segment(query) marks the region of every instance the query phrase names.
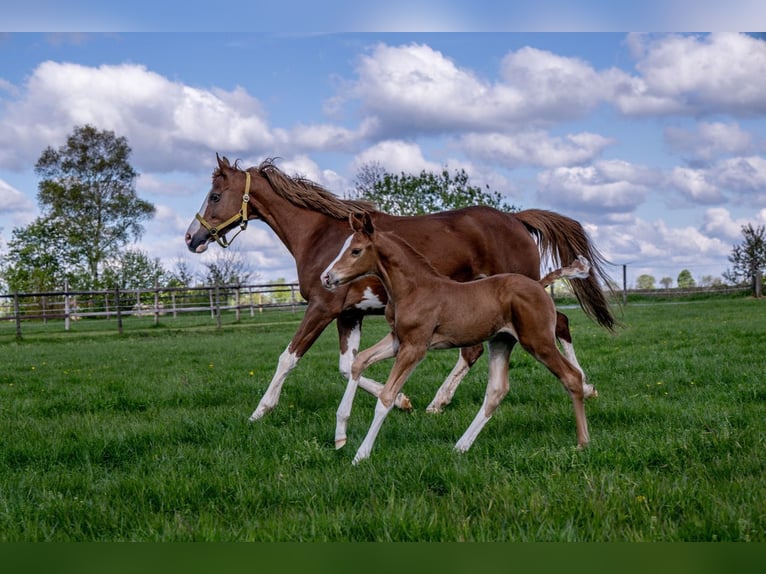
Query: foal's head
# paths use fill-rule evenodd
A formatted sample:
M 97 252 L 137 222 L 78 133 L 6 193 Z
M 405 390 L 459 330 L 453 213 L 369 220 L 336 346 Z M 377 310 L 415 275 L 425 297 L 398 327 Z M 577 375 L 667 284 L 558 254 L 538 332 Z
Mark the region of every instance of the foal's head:
M 377 268 L 377 251 L 374 244 L 375 230 L 369 213 L 354 213 L 349 216 L 349 221 L 353 232 L 345 242 L 337 256 L 321 274 L 321 281 L 323 286 L 328 289 L 333 289 L 341 285 L 363 276 L 373 274 Z

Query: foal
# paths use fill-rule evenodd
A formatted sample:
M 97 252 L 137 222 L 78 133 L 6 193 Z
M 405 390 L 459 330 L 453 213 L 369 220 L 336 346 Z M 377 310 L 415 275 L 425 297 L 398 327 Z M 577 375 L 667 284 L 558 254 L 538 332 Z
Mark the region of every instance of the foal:
M 397 356 L 386 383 L 378 398 L 372 423 L 353 460 L 353 465 L 369 457 L 377 435 L 398 394 L 409 376 L 428 350 L 470 346 L 489 341 L 489 379 L 482 407 L 454 448 L 461 452 L 467 451 L 508 391 L 509 356 L 516 341 L 557 376 L 572 398 L 575 413 L 578 447 L 586 447 L 589 438 L 583 399 L 596 394 L 595 389 L 584 381 L 583 373 L 560 353 L 555 342 L 556 310 L 543 285 L 559 277 L 579 279 L 588 275 L 591 265 L 582 257 L 570 267 L 557 270 L 539 282 L 519 274 L 501 274 L 466 283 L 457 282 L 437 273 L 428 261 L 408 244 L 393 233 L 375 230 L 371 219 L 367 213 L 351 215 L 350 221 L 353 232 L 334 261 L 322 273 L 321 282 L 329 290 L 362 276 L 374 275 L 380 278 L 388 293 L 391 312 L 387 316 L 392 326 L 394 343 L 388 356 Z M 346 443 L 346 426 L 359 378 L 368 364 L 382 357 L 377 345 L 355 357 L 345 394 L 338 409 L 336 432 L 336 449 Z

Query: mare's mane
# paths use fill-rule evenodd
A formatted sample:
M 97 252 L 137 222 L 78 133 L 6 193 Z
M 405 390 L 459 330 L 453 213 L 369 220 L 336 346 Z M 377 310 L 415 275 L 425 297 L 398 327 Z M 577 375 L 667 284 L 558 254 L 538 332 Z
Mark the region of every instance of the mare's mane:
M 376 207 L 372 202 L 361 200 L 348 200 L 342 199 L 318 184 L 306 178 L 289 176 L 276 166 L 273 157 L 265 160 L 256 168 L 257 172 L 266 179 L 277 194 L 294 205 L 325 214 L 336 219 L 345 220 L 354 212 L 368 212 L 375 211 Z M 217 167 L 212 177 L 217 177 L 223 175 Z M 237 160 L 232 167 L 241 171 Z

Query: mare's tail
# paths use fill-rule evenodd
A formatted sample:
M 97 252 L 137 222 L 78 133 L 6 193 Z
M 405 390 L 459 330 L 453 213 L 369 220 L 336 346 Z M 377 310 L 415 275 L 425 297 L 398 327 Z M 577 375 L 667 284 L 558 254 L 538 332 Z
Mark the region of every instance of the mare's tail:
M 582 256 L 578 256 L 576 261 L 571 264 L 570 266 L 559 268 L 549 273 L 538 282 L 545 288 L 556 280 L 561 278 L 568 279 L 587 279 L 590 273 L 591 266 L 588 260 Z
M 535 209 L 528 209 L 514 214 L 538 240 L 541 254 L 549 256 L 554 266 L 559 266 L 565 261 L 574 261 L 583 255 L 590 263 L 590 270 L 585 278 L 571 280 L 571 287 L 581 307 L 589 317 L 610 331 L 614 331 L 616 323 L 600 281 L 611 294 L 613 290 L 604 266 L 608 263 L 592 243 L 582 225 L 573 219 L 551 211 Z

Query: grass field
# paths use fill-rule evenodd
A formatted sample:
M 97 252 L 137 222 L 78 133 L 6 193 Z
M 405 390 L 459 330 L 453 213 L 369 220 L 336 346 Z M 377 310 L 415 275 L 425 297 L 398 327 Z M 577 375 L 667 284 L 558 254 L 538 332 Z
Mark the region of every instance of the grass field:
M 587 403 L 592 445 L 577 452 L 572 404 L 555 378 L 519 349 L 513 355 L 510 393 L 469 452 L 459 456 L 452 448 L 482 403 L 487 363 L 483 357 L 442 415 L 427 415 L 423 410 L 457 357 L 454 351 L 432 352 L 404 388 L 416 405 L 413 413 L 393 412 L 383 426 L 370 459 L 354 468 L 350 462 L 370 423 L 375 400 L 360 390 L 349 426 L 349 444 L 339 452 L 333 448 L 334 414 L 346 383 L 338 375 L 335 328 L 329 329 L 288 378 L 278 408 L 258 423 L 246 422 L 271 378 L 278 357 L 296 329 L 300 314 L 269 313 L 218 329 L 208 320 L 164 318 L 158 328 L 148 319 L 128 319 L 122 337 L 106 321 L 75 324 L 69 333 L 59 326 L 24 326 L 25 339 L 16 343 L 12 324 L 0 326 L 0 541 L 464 541 L 766 541 L 766 359 L 766 301 L 738 299 L 628 306 L 623 313 L 624 328 L 614 337 L 589 322 L 578 309 L 568 309 L 579 359 L 601 396 Z M 363 346 L 371 343 L 386 332 L 382 318 L 366 319 Z M 370 374 L 383 381 L 391 362 L 375 366 Z

